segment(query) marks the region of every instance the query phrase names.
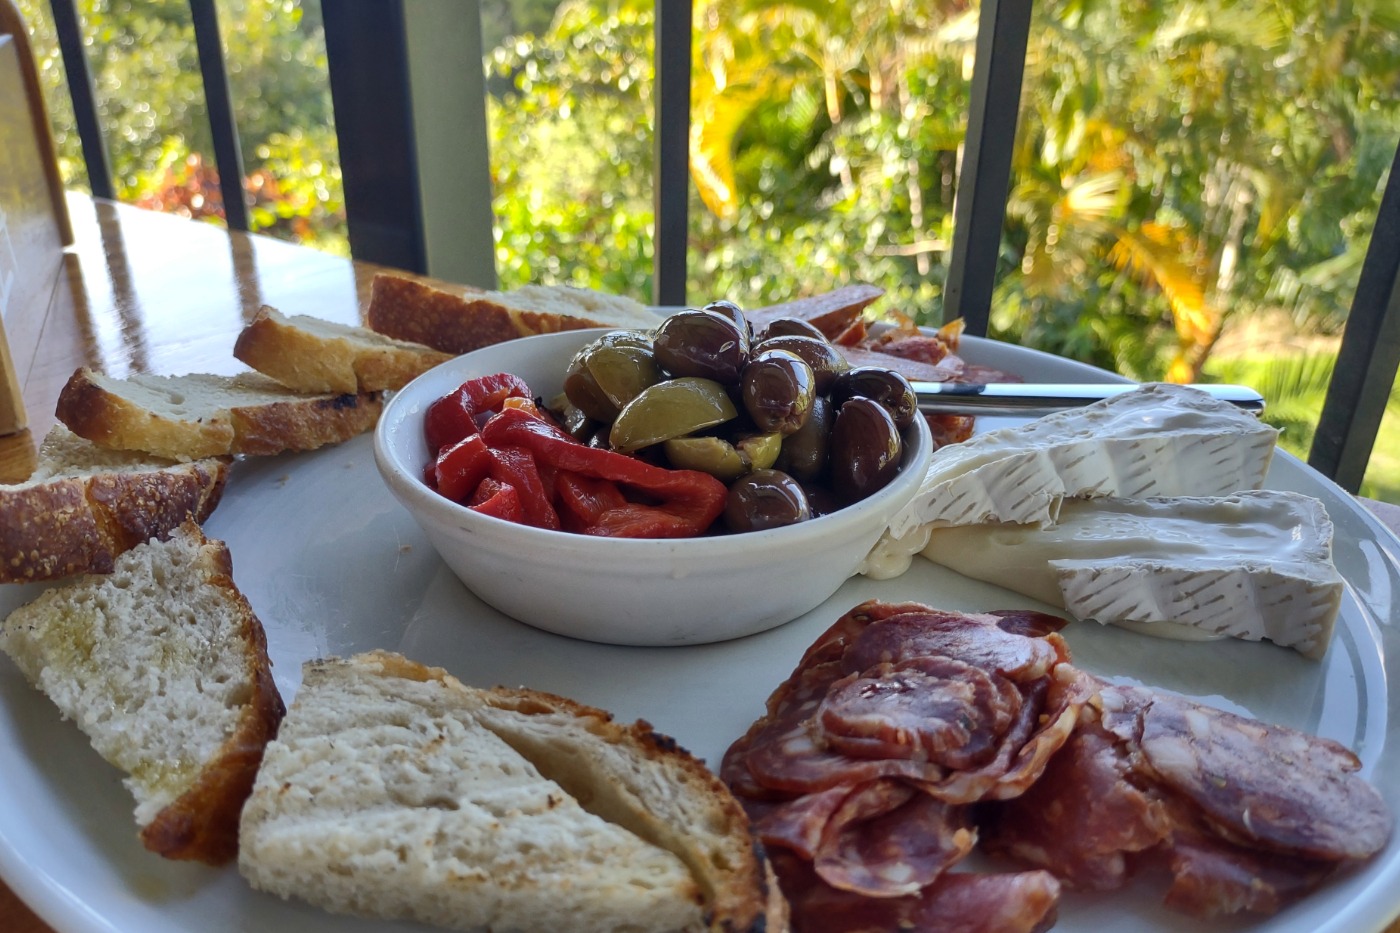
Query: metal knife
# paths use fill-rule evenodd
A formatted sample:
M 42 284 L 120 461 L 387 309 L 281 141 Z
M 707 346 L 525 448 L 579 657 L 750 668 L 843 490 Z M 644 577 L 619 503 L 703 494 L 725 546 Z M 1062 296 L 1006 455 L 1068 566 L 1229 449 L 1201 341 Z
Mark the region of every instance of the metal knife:
M 1023 383 L 960 384 L 912 381 L 920 409 L 926 413 L 945 413 L 999 415 L 1014 415 L 1043 413 L 1082 406 L 1140 388 L 1137 383 L 1046 384 Z M 1194 384 L 1189 386 L 1255 414 L 1264 410 L 1265 400 L 1258 392 L 1246 386 L 1225 384 Z

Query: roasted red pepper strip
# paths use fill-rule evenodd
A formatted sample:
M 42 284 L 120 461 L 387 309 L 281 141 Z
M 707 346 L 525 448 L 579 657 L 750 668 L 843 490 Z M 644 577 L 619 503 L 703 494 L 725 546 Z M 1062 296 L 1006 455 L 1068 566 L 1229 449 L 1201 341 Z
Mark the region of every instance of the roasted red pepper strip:
M 564 434 L 558 428 L 521 410 L 505 409 L 482 428 L 482 437 L 492 449 L 516 446 L 529 450 L 538 461 L 559 469 L 613 482 L 642 491 L 661 501 L 656 506 L 633 503 L 605 511 L 594 522 L 580 529 L 583 533 L 605 536 L 685 537 L 700 535 L 722 514 L 728 490 L 720 480 L 699 471 L 674 470 L 653 466 L 619 453 L 589 447 Z
M 476 433 L 481 416 L 499 411 L 508 397 L 531 398 L 530 388 L 522 379 L 510 373 L 500 373 L 466 381 L 454 391 L 432 403 L 425 413 L 424 428 L 425 438 L 431 450 L 437 452 Z
M 569 471 L 558 471 L 556 482 L 556 498 L 562 521 L 569 530 L 576 531 L 594 524 L 606 511 L 623 508 L 628 504 L 626 498 L 614 482 Z
M 478 433 L 474 434 L 443 450 L 436 459 L 433 471 L 435 478 L 435 488 L 443 495 L 457 502 L 465 502 L 475 491 L 483 479 L 489 474 L 493 462 L 492 453 Z
M 468 505 L 472 509 L 481 513 L 516 523 L 524 523 L 524 511 L 517 489 L 488 477 L 481 482 Z
M 545 489 L 531 452 L 521 447 L 492 443 L 487 440 L 492 458 L 489 477 L 514 488 L 518 494 L 524 517 L 524 523 L 532 526 L 557 530 L 561 527 L 559 518 Z

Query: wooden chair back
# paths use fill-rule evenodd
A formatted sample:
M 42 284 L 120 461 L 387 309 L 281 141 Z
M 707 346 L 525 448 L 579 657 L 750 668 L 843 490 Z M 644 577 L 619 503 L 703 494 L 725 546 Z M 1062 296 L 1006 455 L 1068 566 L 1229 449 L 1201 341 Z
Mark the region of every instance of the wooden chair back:
M 21 315 L 42 315 L 51 296 L 62 265 L 63 250 L 73 239 L 52 135 L 28 33 L 13 0 L 0 0 L 0 437 L 20 431 L 26 423 L 19 378 L 3 325 Z

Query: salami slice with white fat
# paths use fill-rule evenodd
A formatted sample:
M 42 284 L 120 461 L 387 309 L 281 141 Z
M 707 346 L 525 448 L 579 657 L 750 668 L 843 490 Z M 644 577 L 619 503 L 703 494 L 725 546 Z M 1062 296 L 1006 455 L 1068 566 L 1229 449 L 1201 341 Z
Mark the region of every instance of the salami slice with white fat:
M 915 894 L 971 852 L 977 838 L 967 809 L 950 807 L 895 781 L 878 781 L 856 789 L 845 799 L 829 821 L 825 836 L 813 859 L 815 871 L 824 882 L 835 888 L 881 898 Z
M 1011 681 L 948 657 L 917 657 L 898 664 L 881 663 L 832 683 L 814 715 L 827 748 L 861 759 L 917 759 L 961 770 L 983 764 L 995 754 L 998 742 L 1022 708 L 1022 696 Z
M 818 878 L 810 865 L 797 858 L 779 854 L 772 859 L 783 890 L 789 893 L 792 933 L 893 933 L 897 931 L 918 931 L 922 933 L 1043 933 L 1054 925 L 1061 886 L 1049 872 L 1035 871 L 1001 874 L 945 873 L 917 894 L 890 898 L 872 898 L 831 887 Z
M 1379 794 L 1359 777 L 1357 758 L 1335 742 L 1252 720 L 1165 692 L 1142 687 L 1103 684 L 1069 742 L 1026 795 L 987 810 L 981 826 L 986 850 L 1051 870 L 1074 887 L 1108 890 L 1123 885 L 1136 867 L 1158 867 L 1168 875 L 1164 901 L 1170 907 L 1204 918 L 1240 912 L 1271 913 L 1309 892 L 1342 867 L 1369 857 L 1386 845 L 1393 820 Z
M 1159 692 L 1144 712 L 1141 743 L 1144 758 L 1163 785 L 1190 799 L 1222 834 L 1260 848 L 1311 858 L 1333 860 L 1366 858 L 1383 848 L 1392 830 L 1392 817 L 1378 791 L 1357 774 L 1361 764 L 1354 754 L 1336 742 L 1283 727 L 1266 724 Z
M 1068 658 L 1068 653 L 1060 639 L 1029 637 L 1001 628 L 999 617 L 989 614 L 975 615 L 925 610 L 894 615 L 871 623 L 853 639 L 843 657 L 847 671 L 861 671 L 880 663 L 896 663 L 912 658 L 935 656 L 950 657 L 976 667 L 1020 680 L 1032 680 L 1045 676 L 1053 666 Z

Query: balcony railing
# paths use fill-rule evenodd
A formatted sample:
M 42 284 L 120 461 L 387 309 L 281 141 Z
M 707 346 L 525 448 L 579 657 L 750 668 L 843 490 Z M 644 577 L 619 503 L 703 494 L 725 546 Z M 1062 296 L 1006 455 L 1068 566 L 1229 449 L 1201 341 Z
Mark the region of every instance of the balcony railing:
M 403 0 L 322 0 L 326 50 L 338 139 L 351 252 L 361 259 L 487 287 L 496 285 L 480 12 L 477 0 L 462 0 L 449 22 Z M 1019 106 L 1032 8 L 1031 0 L 983 0 L 954 216 L 955 227 L 944 293 L 943 320 L 963 319 L 970 334 L 987 333 L 1006 209 L 1016 125 Z M 1400 363 L 1400 148 L 1389 176 L 1308 462 L 1353 492 L 1362 481 Z M 653 301 L 661 306 L 686 304 L 692 0 L 657 0 L 655 20 L 655 211 Z M 220 38 L 216 0 L 189 0 L 228 225 L 248 229 L 240 150 Z M 92 191 L 98 197 L 113 198 L 113 186 L 75 0 L 50 0 Z

